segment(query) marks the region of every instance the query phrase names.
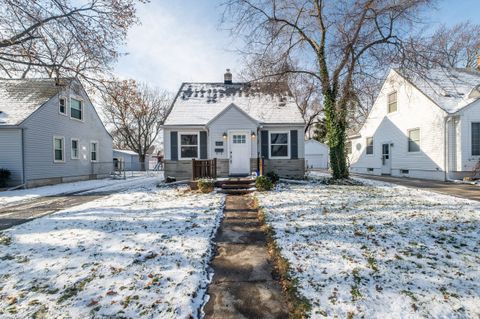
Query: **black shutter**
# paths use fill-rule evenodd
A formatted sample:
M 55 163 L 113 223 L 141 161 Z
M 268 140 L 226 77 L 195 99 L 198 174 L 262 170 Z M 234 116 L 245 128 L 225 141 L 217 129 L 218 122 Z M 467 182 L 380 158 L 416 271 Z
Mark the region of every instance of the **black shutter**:
M 178 160 L 178 133 L 177 131 L 173 131 L 171 132 L 170 133 L 170 154 L 171 160 Z
M 266 159 L 268 159 L 268 136 L 269 132 L 266 130 L 262 130 L 261 133 L 261 156 Z
M 207 132 L 205 131 L 200 131 L 200 159 L 207 159 Z
M 290 133 L 291 152 L 291 159 L 298 159 L 298 131 L 296 130 L 291 130 Z

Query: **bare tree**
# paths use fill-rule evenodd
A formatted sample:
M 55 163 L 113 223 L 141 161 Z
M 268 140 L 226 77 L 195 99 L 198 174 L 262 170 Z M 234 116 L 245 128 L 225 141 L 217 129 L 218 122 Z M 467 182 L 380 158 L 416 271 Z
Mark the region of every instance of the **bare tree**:
M 417 21 L 416 17 L 420 9 L 432 1 L 426 0 L 406 0 L 402 1 L 384 0 L 351 0 L 347 1 L 319 0 L 227 0 L 223 20 L 232 29 L 232 34 L 243 35 L 245 46 L 242 50 L 250 57 L 249 62 L 259 64 L 262 69 L 277 70 L 277 73 L 292 73 L 309 75 L 320 84 L 327 127 L 331 166 L 334 178 L 344 178 L 349 176 L 346 159 L 345 148 L 348 108 L 354 96 L 354 83 L 357 73 L 375 73 L 377 65 L 386 62 L 379 59 L 397 51 L 406 36 Z
M 120 54 L 119 48 L 125 41 L 128 29 L 137 22 L 135 4 L 144 0 L 26 0 L 0 0 L 0 76 L 9 77 L 23 77 L 37 75 L 52 77 L 76 77 L 89 83 L 98 81 Z
M 309 139 L 312 135 L 313 127 L 319 122 L 323 112 L 322 99 L 317 83 L 311 79 L 303 75 L 289 75 L 290 79 L 288 82 L 290 90 L 292 93 L 298 108 L 306 124 L 304 134 Z
M 123 80 L 109 83 L 103 94 L 103 110 L 108 122 L 113 128 L 114 144 L 122 148 L 127 148 L 138 153 L 139 157 L 140 163 L 144 163 L 147 152 L 154 143 L 159 134 L 169 109 L 171 99 L 168 93 L 144 84 L 139 84 L 133 80 Z

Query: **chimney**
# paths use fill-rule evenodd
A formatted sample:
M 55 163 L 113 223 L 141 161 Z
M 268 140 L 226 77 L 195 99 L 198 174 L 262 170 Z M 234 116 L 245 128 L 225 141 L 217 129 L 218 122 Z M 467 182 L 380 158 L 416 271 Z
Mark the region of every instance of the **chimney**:
M 232 72 L 231 74 L 230 69 L 226 69 L 226 73 L 224 75 L 224 84 L 232 84 Z

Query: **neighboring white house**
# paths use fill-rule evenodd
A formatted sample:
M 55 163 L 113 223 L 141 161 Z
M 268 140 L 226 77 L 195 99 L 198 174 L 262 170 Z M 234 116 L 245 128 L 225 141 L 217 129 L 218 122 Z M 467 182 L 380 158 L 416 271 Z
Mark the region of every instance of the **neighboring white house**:
M 177 180 L 192 178 L 192 159 L 210 159 L 217 158 L 217 176 L 235 176 L 248 175 L 257 170 L 257 160 L 263 157 L 265 172 L 274 171 L 281 176 L 300 178 L 304 176 L 304 133 L 305 123 L 286 85 L 271 83 L 233 83 L 231 73 L 227 70 L 224 81 L 219 83 L 183 83 L 174 101 L 170 112 L 164 124 L 165 175 L 178 178 Z
M 310 169 L 327 169 L 329 161 L 329 149 L 327 145 L 312 139 L 305 141 L 305 159 L 306 167 Z
M 387 77 L 365 123 L 356 136 L 350 136 L 350 160 L 352 172 L 373 174 L 378 175 L 383 174 L 440 180 L 456 179 L 471 175 L 473 169 L 480 159 L 480 72 L 461 69 L 451 69 L 435 68 L 420 76 L 403 76 L 399 70 L 392 70 Z
M 74 79 L 50 79 L 40 79 L 0 80 L 0 167 L 5 168 L 11 171 L 10 185 L 19 185 L 24 184 L 28 187 L 101 177 L 108 175 L 112 169 L 112 138 L 106 130 L 93 105 L 79 81 Z

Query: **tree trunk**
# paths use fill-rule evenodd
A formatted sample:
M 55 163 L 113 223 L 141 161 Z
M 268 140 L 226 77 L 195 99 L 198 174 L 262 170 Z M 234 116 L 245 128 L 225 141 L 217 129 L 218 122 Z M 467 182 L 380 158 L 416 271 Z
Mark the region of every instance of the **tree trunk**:
M 139 154 L 140 170 L 141 171 L 145 171 L 146 169 L 145 164 L 145 160 L 146 156 L 143 154 Z
M 330 150 L 330 164 L 333 179 L 341 179 L 350 177 L 347 165 L 345 150 L 346 134 L 346 117 L 344 112 L 338 112 L 336 108 L 336 98 L 335 94 L 331 92 L 327 92 L 324 96 L 324 108 L 327 127 L 327 140 Z

